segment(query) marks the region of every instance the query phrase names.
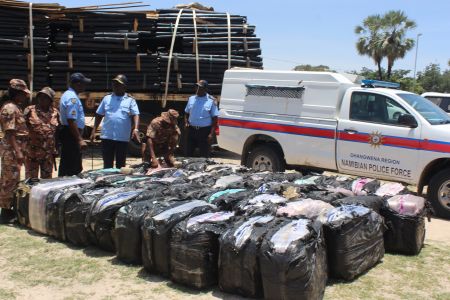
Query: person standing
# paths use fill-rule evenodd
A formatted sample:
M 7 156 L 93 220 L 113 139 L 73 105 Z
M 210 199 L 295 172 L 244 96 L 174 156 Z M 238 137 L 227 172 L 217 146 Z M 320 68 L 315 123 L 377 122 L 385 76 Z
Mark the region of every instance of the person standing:
M 166 112 L 162 112 L 160 116 L 152 120 L 147 130 L 147 140 L 145 144 L 143 144 L 143 161 L 150 161 L 152 169 L 159 167 L 158 157 L 163 156 L 166 163 L 169 167 L 174 167 L 175 163 L 174 153 L 181 133 L 178 124 L 179 113 L 176 110 L 170 109 Z
M 207 93 L 208 83 L 206 80 L 200 80 L 197 84 L 197 90 L 196 95 L 190 97 L 185 110 L 185 127 L 188 128 L 187 153 L 187 157 L 192 157 L 196 148 L 199 147 L 200 157 L 209 157 L 212 140 L 216 129 L 219 112 L 215 98 L 214 98 Z
M 79 93 L 84 92 L 88 83 L 91 83 L 91 79 L 87 78 L 81 73 L 73 73 L 70 77 L 70 88 L 61 96 L 60 103 L 60 119 L 62 126 L 59 138 L 61 142 L 61 155 L 58 176 L 70 176 L 79 174 L 82 170 L 82 152 L 87 146 L 86 142 L 83 140 L 82 135 L 85 125 L 85 117 L 83 107 L 78 95 Z
M 104 168 L 113 168 L 115 158 L 116 162 L 116 168 L 121 168 L 125 166 L 126 162 L 126 156 L 128 144 L 130 140 L 130 136 L 140 143 L 139 130 L 139 110 L 135 99 L 126 94 L 127 79 L 125 75 L 119 74 L 113 80 L 113 93 L 104 97 L 99 106 L 96 112 L 96 116 L 93 130 L 91 134 L 91 141 L 94 140 L 96 131 L 102 120 L 104 118 L 101 134 L 102 144 L 102 152 Z M 131 129 L 133 124 L 133 131 Z
M 50 87 L 45 87 L 37 93 L 37 104 L 29 106 L 24 110 L 24 114 L 29 133 L 28 154 L 25 161 L 26 178 L 38 178 L 40 169 L 40 177 L 44 179 L 52 178 L 52 172 L 55 161 L 56 151 L 55 138 L 56 130 L 59 124 L 59 112 L 53 105 L 55 93 Z
M 0 141 L 1 170 L 0 187 L 0 205 L 1 211 L 0 218 L 0 222 L 4 224 L 12 222 L 15 217 L 15 212 L 11 209 L 13 205 L 13 192 L 17 185 L 20 179 L 20 170 L 27 154 L 26 152 L 28 139 L 28 131 L 21 106 L 26 106 L 29 100 L 30 92 L 25 82 L 19 79 L 12 79 L 9 83 L 8 92 L 9 100 L 0 108 L 0 121 L 1 129 L 4 134 L 4 138 Z

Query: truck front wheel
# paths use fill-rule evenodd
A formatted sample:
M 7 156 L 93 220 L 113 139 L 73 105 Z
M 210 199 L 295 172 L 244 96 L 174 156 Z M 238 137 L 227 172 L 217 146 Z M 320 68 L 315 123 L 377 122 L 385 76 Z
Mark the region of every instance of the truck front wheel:
M 434 175 L 430 181 L 428 189 L 428 197 L 435 212 L 437 216 L 448 219 L 450 219 L 450 169 L 445 169 Z
M 256 147 L 252 149 L 247 158 L 246 162 L 246 166 L 253 169 L 257 171 L 261 171 L 282 172 L 285 170 L 285 166 L 284 161 L 278 151 L 274 147 L 267 145 L 262 145 Z

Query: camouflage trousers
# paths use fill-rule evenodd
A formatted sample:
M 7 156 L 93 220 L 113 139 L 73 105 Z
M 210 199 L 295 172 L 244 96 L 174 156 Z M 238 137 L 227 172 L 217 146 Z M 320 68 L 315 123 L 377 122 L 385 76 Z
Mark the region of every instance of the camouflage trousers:
M 0 194 L 0 208 L 10 209 L 13 204 L 13 194 L 20 179 L 20 173 L 21 165 L 19 165 L 16 159 L 14 151 L 9 150 L 2 151 L 1 164 Z
M 25 177 L 28 178 L 39 178 L 39 169 L 40 171 L 40 178 L 44 179 L 48 179 L 52 178 L 53 166 L 53 157 L 54 156 L 50 155 L 49 156 L 41 158 L 30 158 L 28 157 L 25 162 Z

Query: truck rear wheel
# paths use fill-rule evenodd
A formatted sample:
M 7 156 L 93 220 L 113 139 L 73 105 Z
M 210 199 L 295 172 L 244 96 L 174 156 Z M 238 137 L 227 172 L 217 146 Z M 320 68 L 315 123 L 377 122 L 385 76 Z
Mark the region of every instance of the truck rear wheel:
M 257 171 L 261 171 L 282 172 L 285 170 L 285 166 L 284 161 L 279 152 L 273 146 L 267 145 L 262 145 L 254 148 L 249 154 L 246 161 L 246 166 L 253 169 Z
M 428 197 L 435 212 L 437 216 L 448 219 L 450 219 L 450 169 L 445 169 L 436 174 L 430 181 L 428 192 Z

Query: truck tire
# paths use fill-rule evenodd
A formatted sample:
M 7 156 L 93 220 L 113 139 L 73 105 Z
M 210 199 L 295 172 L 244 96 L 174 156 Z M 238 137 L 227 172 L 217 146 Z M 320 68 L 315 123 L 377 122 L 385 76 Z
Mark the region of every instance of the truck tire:
M 247 157 L 246 164 L 247 167 L 259 171 L 284 172 L 285 168 L 284 160 L 281 155 L 279 151 L 274 147 L 269 145 L 260 145 L 251 150 L 251 151 Z
M 450 169 L 446 169 L 437 173 L 430 181 L 428 192 L 428 198 L 437 216 L 448 219 L 450 219 Z

